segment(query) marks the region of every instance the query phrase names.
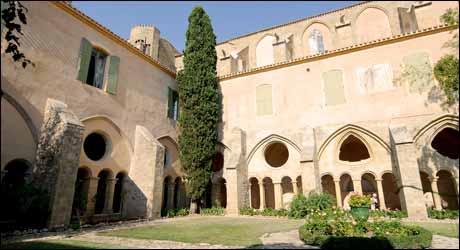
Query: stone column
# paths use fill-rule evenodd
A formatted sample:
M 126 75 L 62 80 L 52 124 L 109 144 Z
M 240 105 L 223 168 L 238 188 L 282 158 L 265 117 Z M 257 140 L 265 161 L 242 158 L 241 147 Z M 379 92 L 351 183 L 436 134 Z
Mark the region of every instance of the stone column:
M 297 182 L 293 181 L 295 182 L 292 182 L 293 187 L 293 191 L 295 195 L 298 195 L 299 193 L 298 189 Z
M 302 190 L 303 194 L 307 196 L 310 192 L 317 190 L 319 184 L 320 187 L 321 183 L 317 183 L 315 166 L 313 161 L 304 161 L 306 162 L 301 162 L 300 164 L 302 171 L 301 175 L 302 181 Z
M 384 194 L 383 190 L 382 179 L 375 179 L 375 180 L 377 184 L 378 197 L 379 201 L 379 206 L 380 210 L 386 210 L 386 207 Z
M 282 191 L 281 183 L 280 182 L 276 182 L 275 184 L 274 182 L 274 187 L 275 205 L 275 209 L 278 209 L 283 208 Z
M 354 192 L 361 194 L 363 194 L 362 192 L 361 179 L 352 179 L 353 182 Z
M 262 210 L 266 207 L 265 200 L 265 191 L 263 183 L 263 182 L 262 180 L 259 184 L 260 196 L 260 210 Z
M 438 178 L 437 177 L 434 177 L 430 178 L 431 185 L 433 198 L 434 205 L 436 210 L 442 210 L 441 199 L 439 194 L 437 182 Z
M 59 101 L 51 99 L 47 99 L 41 133 L 37 147 L 35 164 L 32 181 L 32 185 L 45 191 L 47 196 L 42 199 L 47 199 L 49 215 L 47 219 L 47 227 L 51 229 L 63 228 L 69 224 L 71 216 L 73 200 L 75 189 L 75 181 L 77 177 L 77 171 L 79 166 L 84 127 L 77 116 L 63 103 Z
M 252 196 L 252 184 L 250 181 L 248 185 L 249 193 L 248 192 L 249 196 L 249 203 L 251 208 L 253 207 Z
M 334 183 L 336 195 L 337 206 L 340 207 L 342 207 L 342 201 L 340 185 L 340 180 L 334 180 Z
M 107 179 L 106 189 L 105 200 L 104 204 L 103 213 L 108 214 L 114 213 L 113 212 L 113 204 L 114 192 L 115 186 L 117 179 L 113 178 L 111 179 Z
M 86 215 L 89 216 L 93 215 L 95 210 L 95 198 L 97 191 L 99 177 L 91 177 L 88 179 L 89 183 L 87 201 Z

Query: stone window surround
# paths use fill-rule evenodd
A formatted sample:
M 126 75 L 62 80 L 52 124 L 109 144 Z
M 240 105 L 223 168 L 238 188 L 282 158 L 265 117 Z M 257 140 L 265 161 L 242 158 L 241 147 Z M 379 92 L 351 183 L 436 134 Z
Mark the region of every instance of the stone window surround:
M 337 143 L 334 148 L 334 162 L 337 163 L 346 165 L 351 166 L 364 165 L 369 163 L 374 160 L 374 156 L 375 156 L 370 146 L 364 138 L 356 133 L 357 132 L 350 131 L 345 133 L 344 133 L 337 142 Z M 366 147 L 368 151 L 369 155 L 369 158 L 356 162 L 343 161 L 339 159 L 340 147 L 341 149 L 342 143 L 351 135 L 352 135 L 359 139 Z
M 85 159 L 91 162 L 97 162 L 99 163 L 109 158 L 113 148 L 112 142 L 111 138 L 108 133 L 107 133 L 101 129 L 94 129 L 96 130 L 89 131 L 85 136 L 83 139 L 82 147 L 88 135 L 95 133 L 99 134 L 104 138 L 106 145 L 105 153 L 104 154 L 100 159 L 95 161 L 91 159 L 87 156 L 85 151 L 82 149 Z

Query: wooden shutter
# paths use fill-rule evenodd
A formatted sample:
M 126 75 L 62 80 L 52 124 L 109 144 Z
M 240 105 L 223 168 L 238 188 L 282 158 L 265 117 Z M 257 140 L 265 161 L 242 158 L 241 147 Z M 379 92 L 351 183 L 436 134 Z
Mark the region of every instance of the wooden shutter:
M 106 91 L 111 94 L 116 94 L 117 92 L 118 72 L 119 70 L 120 58 L 116 56 L 110 56 L 110 63 L 108 75 L 108 82 L 107 86 Z
M 173 91 L 172 89 L 168 87 L 168 111 L 167 116 L 172 119 L 173 117 Z
M 86 83 L 91 57 L 92 47 L 91 43 L 86 39 L 82 38 L 80 49 L 78 72 L 77 79 L 85 83 Z

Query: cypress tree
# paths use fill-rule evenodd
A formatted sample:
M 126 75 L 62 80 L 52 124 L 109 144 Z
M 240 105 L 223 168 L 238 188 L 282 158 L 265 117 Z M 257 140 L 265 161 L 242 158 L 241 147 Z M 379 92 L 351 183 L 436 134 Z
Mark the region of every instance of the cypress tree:
M 185 177 L 187 188 L 187 192 L 191 198 L 191 205 L 190 209 L 191 213 L 196 213 L 200 201 L 205 191 L 211 176 L 211 167 L 218 136 L 217 126 L 219 118 L 220 108 L 220 99 L 218 93 L 218 84 L 216 74 L 216 65 L 217 57 L 215 49 L 216 41 L 216 37 L 213 31 L 210 19 L 202 7 L 195 7 L 188 18 L 189 24 L 186 34 L 186 41 L 184 55 L 184 69 L 179 72 L 177 77 L 179 88 L 179 100 L 181 112 L 179 118 L 180 134 L 179 138 L 180 160 L 185 173 Z

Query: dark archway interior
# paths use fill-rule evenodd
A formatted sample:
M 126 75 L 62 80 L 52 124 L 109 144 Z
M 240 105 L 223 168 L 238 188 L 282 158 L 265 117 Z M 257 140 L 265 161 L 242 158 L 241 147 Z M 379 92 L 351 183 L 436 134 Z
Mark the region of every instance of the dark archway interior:
M 92 133 L 86 137 L 83 147 L 84 147 L 84 151 L 88 158 L 95 161 L 100 160 L 104 155 L 106 151 L 106 141 L 104 137 L 100 134 L 96 133 Z
M 340 148 L 339 159 L 343 161 L 354 162 L 356 162 L 370 158 L 370 155 L 367 148 L 361 140 L 356 137 L 352 135 L 349 135 L 343 142 Z
M 265 151 L 265 159 L 270 166 L 275 167 L 279 167 L 285 164 L 287 161 L 289 157 L 289 152 L 286 146 L 282 143 L 277 142 L 270 145 L 269 145 Z
M 4 169 L 7 172 L 2 179 L 1 188 L 2 205 L 0 207 L 0 218 L 3 222 L 5 220 L 7 221 L 20 219 L 19 216 L 19 208 L 20 204 L 19 199 L 24 186 L 26 182 L 26 177 L 29 167 L 24 160 L 13 160 L 6 165 Z
M 121 212 L 122 204 L 122 200 L 123 184 L 125 180 L 126 176 L 126 174 L 124 173 L 118 173 L 116 177 L 116 182 L 114 191 L 113 210 L 114 213 L 118 213 Z
M 213 160 L 212 166 L 212 170 L 213 172 L 217 172 L 221 170 L 223 167 L 224 160 L 223 155 L 222 153 L 218 152 L 217 151 Z
M 90 171 L 86 168 L 79 168 L 77 174 L 77 178 L 75 182 L 75 187 L 73 203 L 72 210 L 72 215 L 75 216 L 77 215 L 80 216 L 85 212 L 87 203 L 87 196 L 89 183 L 89 179 L 91 176 Z
M 96 196 L 95 213 L 98 214 L 102 213 L 102 212 L 104 208 L 106 196 L 107 186 L 107 182 L 110 175 L 109 171 L 104 170 L 97 176 L 99 177 L 97 191 Z
M 451 128 L 444 128 L 443 130 L 436 135 L 431 144 L 432 148 L 442 155 L 447 157 L 451 159 L 459 159 L 460 153 L 459 149 L 460 147 L 460 135 L 459 131 Z

